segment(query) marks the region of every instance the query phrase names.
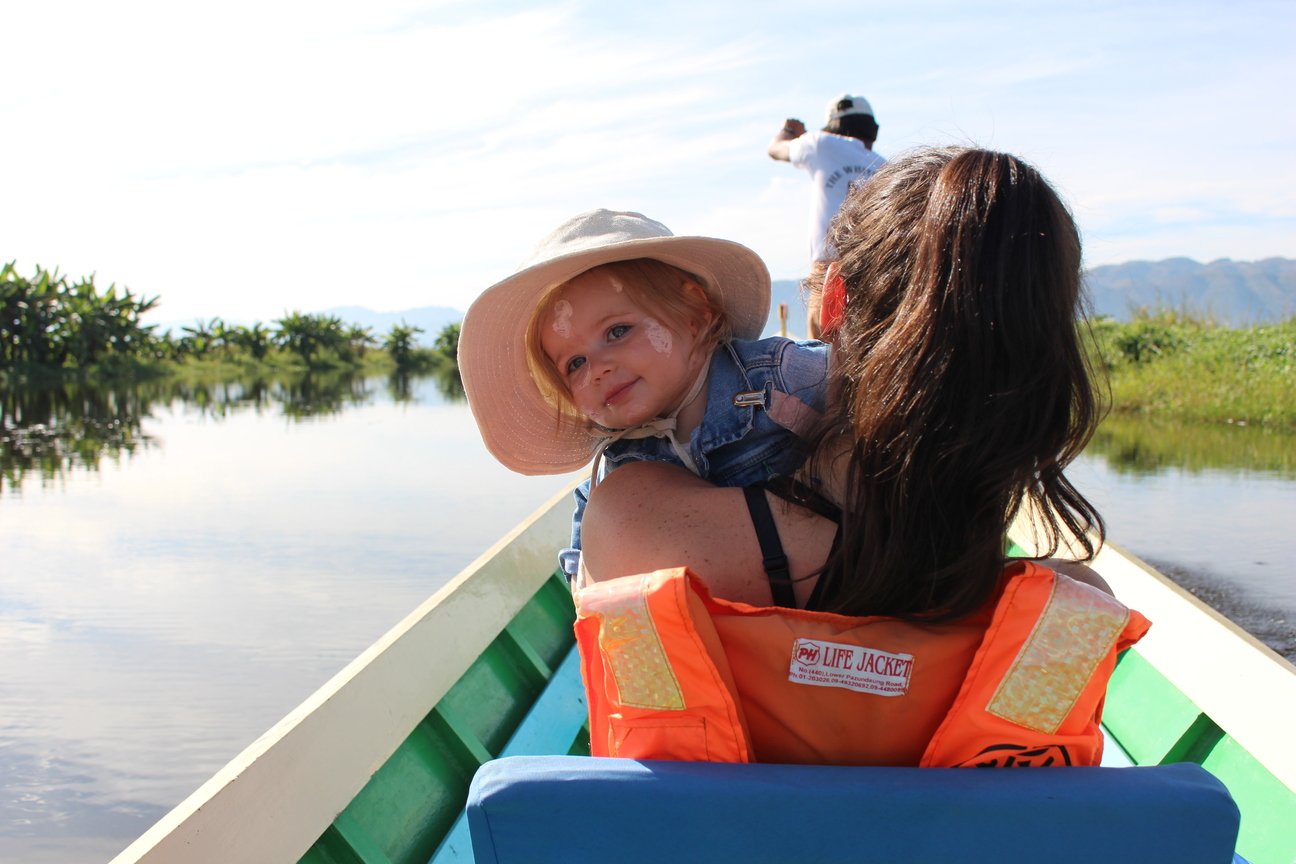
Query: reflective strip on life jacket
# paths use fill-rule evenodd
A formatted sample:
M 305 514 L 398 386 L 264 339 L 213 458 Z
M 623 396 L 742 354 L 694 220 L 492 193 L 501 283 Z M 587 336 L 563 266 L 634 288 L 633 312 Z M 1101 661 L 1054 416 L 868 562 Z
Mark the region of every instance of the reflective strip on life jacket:
M 1145 617 L 1097 589 L 1032 563 L 1018 562 L 1007 570 L 1010 577 L 996 606 L 993 619 L 952 708 L 931 741 L 920 764 L 926 766 L 981 766 L 1098 765 L 1101 760 L 1103 740 L 1099 724 L 1106 687 L 1119 653 L 1138 641 L 1151 625 Z
M 682 692 L 648 609 L 646 593 L 652 576 L 640 576 L 625 585 L 619 581 L 595 585 L 580 594 L 581 616 L 593 616 L 599 620 L 598 641 L 601 655 L 617 686 L 617 701 L 625 706 L 663 711 L 685 709 Z
M 578 592 L 576 632 L 590 709 L 591 750 L 594 755 L 724 762 L 752 762 L 746 727 L 722 645 L 697 594 L 690 590 L 682 571 L 667 570 L 595 584 Z M 652 757 L 637 757 L 641 753 L 654 753 Z
M 598 584 L 577 593 L 577 634 L 590 709 L 592 754 L 646 759 L 945 766 L 1098 764 L 1101 757 L 1100 706 L 1117 653 L 1143 636 L 1149 622 L 1102 592 L 1030 562 L 1017 562 L 1005 569 L 1002 593 L 993 609 L 965 622 L 927 626 L 883 618 L 857 618 L 773 607 L 759 608 L 710 598 L 705 583 L 682 567 Z
M 1121 634 L 1130 618 L 1130 610 L 1108 595 L 1068 578 L 1053 579 L 1053 594 L 1009 671 L 1002 679 L 986 708 L 989 713 L 1027 728 L 1047 734 L 1054 734 L 1075 706 L 1092 676 L 1095 668 Z

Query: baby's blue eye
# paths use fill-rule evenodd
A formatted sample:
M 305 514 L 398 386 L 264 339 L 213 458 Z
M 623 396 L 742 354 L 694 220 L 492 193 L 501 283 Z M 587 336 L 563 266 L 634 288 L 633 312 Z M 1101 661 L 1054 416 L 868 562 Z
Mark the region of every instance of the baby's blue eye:
M 586 358 L 578 356 L 571 359 L 567 366 L 567 374 L 569 375 L 585 364 Z
M 621 324 L 623 325 L 616 325 L 609 329 L 608 334 L 609 341 L 613 341 L 622 337 L 631 329 L 630 325 Z

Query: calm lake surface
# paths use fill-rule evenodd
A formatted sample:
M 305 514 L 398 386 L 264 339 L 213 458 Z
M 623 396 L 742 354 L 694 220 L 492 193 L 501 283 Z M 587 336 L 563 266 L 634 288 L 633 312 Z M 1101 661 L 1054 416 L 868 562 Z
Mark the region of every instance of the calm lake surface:
M 453 380 L 330 377 L 196 386 L 170 383 L 109 390 L 66 387 L 41 394 L 1 394 L 0 459 L 0 861 L 105 862 L 569 480 L 565 477 L 525 478 L 502 469 L 485 453 L 466 405 L 454 400 Z M 1109 421 L 1072 476 L 1108 519 L 1111 539 L 1164 568 L 1290 657 L 1296 657 L 1296 480 L 1296 437 L 1252 428 L 1161 426 L 1118 418 Z

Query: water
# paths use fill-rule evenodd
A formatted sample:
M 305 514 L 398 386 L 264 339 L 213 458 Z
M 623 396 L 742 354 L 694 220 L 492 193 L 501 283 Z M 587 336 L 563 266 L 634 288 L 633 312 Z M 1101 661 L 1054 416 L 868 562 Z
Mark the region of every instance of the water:
M 4 422 L 0 434 L 0 862 L 103 862 L 110 858 L 555 491 L 567 478 L 523 478 L 502 469 L 484 451 L 466 406 L 456 400 L 453 380 L 317 377 L 198 385 L 172 382 L 118 390 L 68 387 L 37 394 L 0 394 Z M 1253 628 L 1296 657 L 1296 640 L 1286 622 L 1296 621 L 1296 437 L 1249 428 L 1159 426 L 1118 418 L 1109 422 L 1073 474 L 1109 520 L 1112 540 L 1170 570 Z
M 1110 418 L 1069 476 L 1106 518 L 1111 539 L 1168 574 L 1290 660 L 1296 662 L 1296 500 L 1296 434 L 1257 427 L 1159 423 L 1114 416 Z
M 39 399 L 5 406 L 8 426 L 16 415 L 43 427 L 6 444 L 0 513 L 0 861 L 105 862 L 568 481 L 560 477 L 525 478 L 502 469 L 484 451 L 466 405 L 444 399 L 434 378 L 411 382 L 405 392 L 382 379 L 337 379 L 110 393 L 86 412 L 87 393 L 74 388 L 53 398 L 76 410 L 45 412 Z M 72 435 L 88 428 L 93 440 L 76 445 Z

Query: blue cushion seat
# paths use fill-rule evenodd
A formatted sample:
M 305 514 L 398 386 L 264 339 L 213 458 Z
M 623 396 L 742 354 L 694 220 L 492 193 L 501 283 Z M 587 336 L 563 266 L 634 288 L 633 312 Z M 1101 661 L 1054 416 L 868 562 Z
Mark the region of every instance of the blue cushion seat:
M 1227 864 L 1232 861 L 1240 814 L 1224 785 L 1195 763 L 1133 768 L 937 769 L 663 762 L 559 756 L 521 756 L 485 763 L 471 784 L 467 812 L 476 864 L 707 862 L 850 864 L 1158 864 Z

